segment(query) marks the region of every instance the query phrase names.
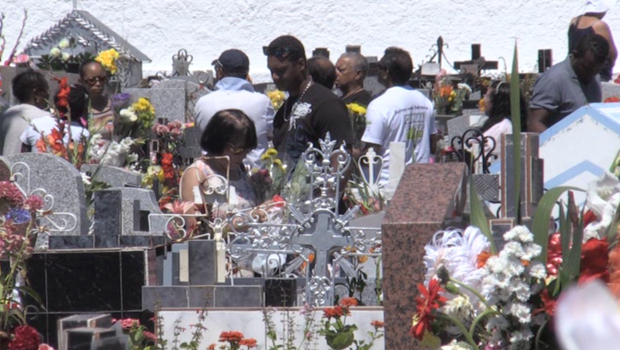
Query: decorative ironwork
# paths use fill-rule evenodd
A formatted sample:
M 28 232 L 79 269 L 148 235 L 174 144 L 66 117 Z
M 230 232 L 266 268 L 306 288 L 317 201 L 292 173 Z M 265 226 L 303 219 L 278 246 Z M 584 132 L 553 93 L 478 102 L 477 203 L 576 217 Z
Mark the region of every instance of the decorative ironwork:
M 370 190 L 378 194 L 381 187 L 379 182 L 380 178 L 380 172 L 383 166 L 384 160 L 381 156 L 376 153 L 373 147 L 370 147 L 366 153 L 360 157 L 356 163 L 357 166 L 362 179 L 366 184 Z
M 190 76 L 191 74 L 189 70 L 189 66 L 193 60 L 193 56 L 189 54 L 186 49 L 180 49 L 177 54 L 173 55 L 172 58 L 173 63 L 172 66 L 172 76 Z
M 480 164 L 481 166 L 482 173 L 486 174 L 490 173 L 489 168 L 492 162 L 499 157 L 493 154 L 496 146 L 496 140 L 492 137 L 486 136 L 478 129 L 473 128 L 465 131 L 462 136 L 456 136 L 452 138 L 451 145 L 460 161 L 462 161 L 466 163 L 471 173 L 475 171 L 474 164 Z

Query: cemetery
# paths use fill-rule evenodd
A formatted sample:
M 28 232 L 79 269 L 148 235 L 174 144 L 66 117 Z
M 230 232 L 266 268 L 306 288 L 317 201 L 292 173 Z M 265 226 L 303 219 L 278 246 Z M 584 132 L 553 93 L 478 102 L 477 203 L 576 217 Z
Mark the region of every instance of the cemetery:
M 531 101 L 537 79 L 564 56 L 543 46 L 535 52 L 521 53 L 515 40 L 511 69 L 505 59 L 487 51 L 487 42 L 460 45 L 458 59 L 448 61 L 449 46 L 442 33 L 426 43 L 432 54 L 416 60 L 406 88 L 418 91 L 433 105 L 431 160 L 420 164 L 412 160 L 405 142 L 391 142 L 387 149 L 352 147 L 328 131 L 315 142 L 309 141 L 296 162 L 288 161 L 275 149 L 273 129 L 258 166 L 241 165 L 261 203 L 240 207 L 231 157 L 209 156 L 196 112 L 198 101 L 218 90 L 220 60 L 209 66 L 191 45 L 167 48 L 168 68 L 156 72 L 144 68 L 157 58 L 104 22 L 105 14 L 92 12 L 73 1 L 69 13 L 54 13 L 54 24 L 36 36 L 20 38 L 19 50 L 4 50 L 8 28 L 6 18 L 0 15 L 0 60 L 6 63 L 0 67 L 0 134 L 2 138 L 3 112 L 19 102 L 10 82 L 33 69 L 43 74 L 49 88 L 47 104 L 59 127 L 41 137 L 32 151 L 0 155 L 0 349 L 20 350 L 309 349 L 396 349 L 613 349 L 620 336 L 620 245 L 620 78 L 601 83 L 602 102 L 585 104 L 540 133 L 525 131 L 519 100 Z M 110 137 L 94 123 L 94 99 L 87 103 L 90 116 L 81 139 L 72 139 L 72 119 L 64 120 L 59 105 L 62 93 L 84 83 L 84 66 L 94 62 L 105 68 L 106 78 L 90 84 L 105 89 L 113 122 Z M 337 48 L 326 45 L 306 48 L 308 57 L 325 57 L 335 63 L 339 52 L 361 55 L 369 65 L 362 85 L 375 99 L 386 91 L 382 57 L 366 55 L 366 45 L 344 43 Z M 485 95 L 499 92 L 501 83 L 509 87 L 510 131 L 493 138 L 481 129 L 490 116 L 485 114 Z M 225 175 L 214 172 L 192 189 L 193 201 L 185 200 L 183 186 L 197 159 L 226 158 Z M 286 121 L 288 95 L 270 75 L 246 82 L 254 92 L 265 96 L 274 115 L 281 107 Z M 370 106 L 346 104 L 357 146 L 370 122 L 365 118 Z M 520 58 L 536 55 L 536 71 L 521 68 Z M 299 102 L 313 82 L 311 78 L 290 112 L 292 126 Z M 384 183 L 380 175 L 385 163 L 390 177 Z M 411 128 L 415 151 L 421 139 Z M 333 88 L 339 99 L 343 91 Z

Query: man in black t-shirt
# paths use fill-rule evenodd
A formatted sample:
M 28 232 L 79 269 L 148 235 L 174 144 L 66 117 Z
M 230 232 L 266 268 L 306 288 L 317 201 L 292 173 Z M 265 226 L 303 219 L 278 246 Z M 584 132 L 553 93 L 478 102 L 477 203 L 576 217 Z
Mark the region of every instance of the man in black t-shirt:
M 292 36 L 280 36 L 263 49 L 268 58 L 268 67 L 271 72 L 274 83 L 278 89 L 289 93 L 289 97 L 278 111 L 274 119 L 274 133 L 273 142 L 281 158 L 286 161 L 291 169 L 295 167 L 301 155 L 308 147 L 309 142 L 319 149 L 319 139 L 324 139 L 328 131 L 333 139 L 337 140 L 337 148 L 344 142 L 349 150 L 354 138 L 347 108 L 343 102 L 327 88 L 313 82 L 307 71 L 307 63 L 303 44 L 296 38 Z
M 371 93 L 364 89 L 364 82 L 369 66 L 365 57 L 359 53 L 355 52 L 347 52 L 340 57 L 336 63 L 336 79 L 335 84 L 342 92 L 342 99 L 345 104 L 356 103 L 366 108 L 372 99 Z

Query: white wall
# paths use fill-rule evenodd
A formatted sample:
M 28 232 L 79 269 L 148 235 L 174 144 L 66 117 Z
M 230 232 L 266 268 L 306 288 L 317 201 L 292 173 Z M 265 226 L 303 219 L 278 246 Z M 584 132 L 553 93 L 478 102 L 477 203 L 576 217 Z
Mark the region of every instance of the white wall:
M 553 49 L 554 63 L 564 59 L 567 49 L 567 30 L 570 19 L 579 12 L 586 0 L 392 0 L 303 0 L 77 0 L 77 8 L 86 10 L 120 34 L 154 61 L 144 66 L 145 72 L 170 71 L 172 55 L 184 47 L 195 57 L 191 69 L 209 69 L 211 61 L 227 48 L 236 47 L 246 52 L 250 58 L 252 74 L 259 82 L 269 78 L 262 47 L 281 34 L 292 34 L 301 39 L 309 55 L 315 47 L 328 47 L 334 60 L 342 53 L 347 44 L 362 45 L 362 53 L 380 57 L 387 46 L 400 46 L 410 51 L 416 65 L 428 59 L 429 50 L 440 34 L 448 45 L 446 53 L 450 62 L 470 59 L 470 43 L 482 43 L 482 55 L 491 61 L 504 57 L 510 70 L 513 52 L 514 38 L 518 38 L 520 70 L 526 72 L 536 71 L 538 49 Z M 6 15 L 4 33 L 8 42 L 4 60 L 17 37 L 24 7 L 28 10 L 29 16 L 21 46 L 32 37 L 41 33 L 66 15 L 72 8 L 72 0 L 0 0 L 0 11 Z M 611 26 L 614 36 L 620 38 L 620 6 L 610 10 L 605 19 Z

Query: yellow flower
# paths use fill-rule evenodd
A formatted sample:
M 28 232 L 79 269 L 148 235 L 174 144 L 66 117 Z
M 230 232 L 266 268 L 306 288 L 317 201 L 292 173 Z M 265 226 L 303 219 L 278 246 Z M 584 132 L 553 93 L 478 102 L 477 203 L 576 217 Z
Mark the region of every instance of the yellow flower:
M 265 153 L 266 154 L 270 156 L 276 156 L 278 153 L 276 149 L 274 148 L 268 148 Z
M 117 70 L 116 61 L 121 55 L 114 49 L 109 50 L 103 51 L 99 53 L 95 60 L 101 63 L 104 68 L 112 74 L 115 74 Z
M 283 164 L 281 160 L 279 159 L 274 159 L 273 164 L 277 166 L 282 169 L 283 168 Z
M 270 100 L 274 109 L 279 109 L 283 103 L 286 97 L 286 96 L 283 91 L 277 90 L 272 90 L 274 91 L 269 91 L 266 93 Z
M 352 104 L 348 104 L 347 107 L 351 112 L 356 114 L 365 115 L 366 113 L 366 108 L 356 103 L 350 103 Z
M 150 112 L 148 113 L 153 114 L 155 113 L 154 108 L 150 102 L 147 98 L 142 97 L 140 98 L 139 98 L 137 102 L 132 105 L 135 111 L 140 112 Z
M 271 159 L 271 158 L 267 153 L 263 153 L 261 156 L 261 160 L 265 161 L 266 160 Z

